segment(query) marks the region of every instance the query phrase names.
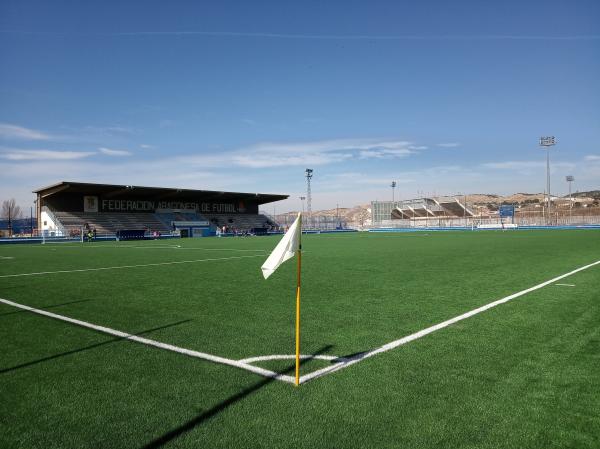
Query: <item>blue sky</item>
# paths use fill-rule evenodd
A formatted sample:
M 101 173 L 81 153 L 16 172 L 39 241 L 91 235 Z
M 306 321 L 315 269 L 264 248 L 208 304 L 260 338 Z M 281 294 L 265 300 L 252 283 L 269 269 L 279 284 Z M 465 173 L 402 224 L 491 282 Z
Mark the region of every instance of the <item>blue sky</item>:
M 298 209 L 305 187 L 304 168 L 313 168 L 313 208 L 347 206 L 391 198 L 390 181 L 398 181 L 397 197 L 408 198 L 424 194 L 542 192 L 545 185 L 545 156 L 536 143 L 540 135 L 556 135 L 558 144 L 551 150 L 553 193 L 566 193 L 565 175 L 574 174 L 576 190 L 600 189 L 600 1 L 413 1 L 193 2 L 161 1 L 43 2 L 3 0 L 0 7 L 0 198 L 16 197 L 24 208 L 33 202 L 32 189 L 62 180 L 291 194 L 290 200 L 276 204 L 277 212 Z

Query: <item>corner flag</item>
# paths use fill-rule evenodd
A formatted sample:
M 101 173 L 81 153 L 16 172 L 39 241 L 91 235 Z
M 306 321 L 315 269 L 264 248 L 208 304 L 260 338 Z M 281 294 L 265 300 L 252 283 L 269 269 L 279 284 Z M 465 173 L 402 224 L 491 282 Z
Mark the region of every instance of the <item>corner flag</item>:
M 264 278 L 267 279 L 281 264 L 294 256 L 296 251 L 300 248 L 301 220 L 301 214 L 299 213 L 297 218 L 276 247 L 261 267 Z
M 302 223 L 301 213 L 298 213 L 298 217 L 269 256 L 261 268 L 265 279 L 267 279 L 280 265 L 294 256 L 296 252 L 298 253 L 297 262 L 297 278 L 296 301 L 296 335 L 295 378 L 295 385 L 299 387 L 300 379 L 299 371 L 300 361 L 300 302 L 301 280 L 301 245 Z

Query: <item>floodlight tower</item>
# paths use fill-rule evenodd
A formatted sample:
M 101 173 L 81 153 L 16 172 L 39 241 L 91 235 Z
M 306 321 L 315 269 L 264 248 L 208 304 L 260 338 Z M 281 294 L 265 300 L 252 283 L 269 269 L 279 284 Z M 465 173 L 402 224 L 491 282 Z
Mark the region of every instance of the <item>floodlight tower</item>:
M 395 197 L 395 189 L 397 185 L 396 181 L 392 181 L 391 185 L 392 191 L 392 208 L 394 207 Z
M 547 169 L 547 179 L 547 225 L 550 220 L 551 203 L 550 182 L 550 165 L 549 160 L 550 148 L 556 144 L 555 137 L 553 136 L 544 136 L 539 138 L 539 145 L 545 149 L 547 153 Z
M 307 213 L 310 221 L 312 217 L 312 206 L 311 201 L 312 203 L 311 192 L 311 180 L 313 176 L 313 169 L 308 168 L 305 170 L 305 174 L 307 185 L 307 193 L 306 197 L 307 203 Z
M 565 177 L 567 182 L 568 182 L 569 186 L 569 196 L 570 202 L 569 207 L 570 205 L 569 212 L 569 224 L 571 224 L 572 208 L 573 203 L 572 198 L 572 193 L 571 195 L 572 189 L 572 183 L 575 179 L 573 175 L 569 175 Z

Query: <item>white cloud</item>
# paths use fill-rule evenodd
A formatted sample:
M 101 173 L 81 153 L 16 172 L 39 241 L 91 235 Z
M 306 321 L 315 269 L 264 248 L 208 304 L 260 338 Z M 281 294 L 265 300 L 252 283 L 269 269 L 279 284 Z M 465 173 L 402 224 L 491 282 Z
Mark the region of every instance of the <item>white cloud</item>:
M 0 138 L 8 139 L 25 140 L 51 140 L 55 137 L 40 131 L 11 124 L 4 123 L 0 123 Z
M 235 165 L 253 168 L 259 168 L 281 166 L 321 165 L 345 161 L 356 157 L 361 159 L 370 158 L 383 158 L 387 159 L 404 157 L 415 152 L 417 147 L 413 147 L 411 142 L 391 140 L 369 139 L 334 139 L 318 141 L 282 143 L 266 142 L 233 151 L 226 157 L 229 164 L 232 160 Z
M 460 143 L 456 142 L 449 142 L 447 143 L 439 143 L 435 145 L 442 148 L 455 148 L 460 146 Z
M 0 152 L 0 158 L 15 161 L 55 160 L 73 160 L 85 158 L 94 155 L 94 152 L 61 151 L 49 150 L 31 150 L 9 149 Z
M 175 125 L 175 121 L 168 119 L 163 119 L 159 121 L 159 128 L 166 128 L 171 127 Z
M 119 125 L 103 126 L 96 126 L 88 125 L 83 128 L 84 134 L 88 134 L 105 136 L 127 136 L 132 135 L 139 134 L 139 130 L 131 127 Z
M 600 155 L 588 155 L 584 157 L 585 162 L 586 161 L 590 161 L 594 162 L 596 161 L 600 161 Z
M 541 161 L 505 161 L 503 162 L 494 162 L 482 164 L 482 167 L 486 168 L 502 170 L 516 170 L 520 171 L 525 170 L 542 169 L 546 167 L 546 163 Z M 551 170 L 562 169 L 573 169 L 577 164 L 566 162 L 555 162 L 551 164 Z
M 123 157 L 130 156 L 133 154 L 129 151 L 125 150 L 118 150 L 102 147 L 98 148 L 99 152 L 105 155 L 110 156 Z
M 383 159 L 388 159 L 405 157 L 415 152 L 405 148 L 403 149 L 385 149 L 381 149 L 361 150 L 359 153 L 359 158 L 364 159 L 372 158 Z
M 340 162 L 351 157 L 351 155 L 342 153 L 316 153 L 312 154 L 301 154 L 296 156 L 287 154 L 285 155 L 234 155 L 231 160 L 234 164 L 242 167 L 255 168 L 263 168 L 287 166 L 322 165 L 336 162 Z
M 139 147 L 143 149 L 156 149 L 156 146 L 147 144 L 140 144 Z

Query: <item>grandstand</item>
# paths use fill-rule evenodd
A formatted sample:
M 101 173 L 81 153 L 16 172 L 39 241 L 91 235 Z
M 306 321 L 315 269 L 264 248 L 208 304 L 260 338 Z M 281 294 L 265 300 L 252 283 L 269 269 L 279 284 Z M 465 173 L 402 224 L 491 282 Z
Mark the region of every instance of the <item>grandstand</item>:
M 476 216 L 463 200 L 462 203 L 458 198 L 449 196 L 442 196 L 440 197 L 427 197 L 397 201 L 375 201 L 371 203 L 372 217 L 372 223 L 376 226 L 391 220 L 409 220 L 415 223 L 426 223 L 431 220 L 432 224 L 446 219 L 472 217 Z
M 57 236 L 78 234 L 83 229 L 94 229 L 101 235 L 115 235 L 118 231 L 132 230 L 163 234 L 170 233 L 185 236 L 201 236 L 214 235 L 218 229 L 231 233 L 244 232 L 264 232 L 278 226 L 272 219 L 258 212 L 259 205 L 286 199 L 287 195 L 230 192 L 85 183 L 63 181 L 56 184 L 36 190 L 36 215 L 38 219 L 38 231 L 46 235 Z

